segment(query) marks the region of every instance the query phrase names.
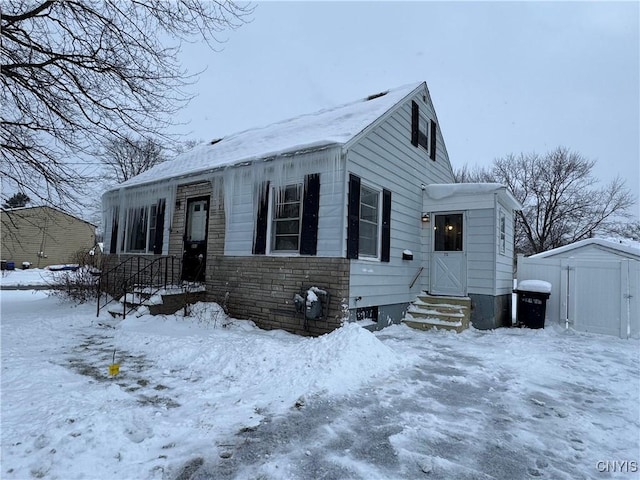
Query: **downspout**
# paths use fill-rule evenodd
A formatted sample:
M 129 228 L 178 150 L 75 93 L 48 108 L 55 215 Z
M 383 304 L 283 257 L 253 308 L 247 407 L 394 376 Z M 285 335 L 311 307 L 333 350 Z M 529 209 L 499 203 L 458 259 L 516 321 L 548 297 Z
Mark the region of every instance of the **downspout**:
M 46 235 L 48 219 L 48 216 L 45 215 L 44 221 L 44 225 L 42 230 L 43 234 L 42 235 L 42 239 L 40 247 L 40 251 L 38 252 L 37 259 L 38 257 L 37 267 L 40 268 L 40 265 L 41 259 L 46 257 L 45 253 L 46 243 Z
M 339 152 L 340 162 L 342 163 L 340 171 L 342 183 L 342 200 L 341 205 L 342 213 L 340 223 L 340 238 L 341 258 L 347 259 L 348 283 L 347 287 L 346 298 L 341 301 L 344 305 L 346 302 L 347 310 L 346 315 L 350 317 L 349 311 L 351 308 L 351 286 L 352 282 L 351 271 L 351 260 L 347 258 L 347 226 L 346 224 L 348 212 L 348 179 L 347 175 L 348 167 L 348 154 L 346 149 L 342 147 Z M 354 299 L 354 308 L 357 308 L 357 303 L 362 297 L 358 297 Z
M 493 284 L 492 291 L 493 289 L 494 302 L 497 295 L 497 265 L 498 251 L 500 248 L 501 237 L 500 239 L 501 231 L 498 231 L 499 221 L 498 196 L 497 192 L 494 192 L 494 204 L 493 211 L 494 209 L 493 222 L 494 220 L 493 229 L 494 240 L 493 253 Z M 513 277 L 512 279 L 511 284 L 513 284 Z

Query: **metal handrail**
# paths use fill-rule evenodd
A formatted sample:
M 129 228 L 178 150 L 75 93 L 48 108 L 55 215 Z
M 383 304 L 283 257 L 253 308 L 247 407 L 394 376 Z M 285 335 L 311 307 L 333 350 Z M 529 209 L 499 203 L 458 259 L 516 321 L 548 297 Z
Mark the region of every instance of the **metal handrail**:
M 122 294 L 123 304 L 123 318 L 135 308 L 135 304 L 127 310 L 127 295 L 134 292 L 136 288 L 143 286 L 153 288 L 149 294 L 153 295 L 162 289 L 168 287 L 170 280 L 173 284 L 176 277 L 176 263 L 180 261 L 174 256 L 162 256 L 151 260 L 144 257 L 129 257 L 112 268 L 100 275 L 97 285 L 97 317 L 101 310 L 112 302 L 116 301 L 116 295 Z M 103 291 L 106 301 L 101 304 Z M 172 271 L 169 277 L 169 270 Z
M 422 272 L 424 269 L 424 267 L 420 267 L 417 273 L 411 282 L 409 286 L 409 288 L 412 288 L 420 276 Z

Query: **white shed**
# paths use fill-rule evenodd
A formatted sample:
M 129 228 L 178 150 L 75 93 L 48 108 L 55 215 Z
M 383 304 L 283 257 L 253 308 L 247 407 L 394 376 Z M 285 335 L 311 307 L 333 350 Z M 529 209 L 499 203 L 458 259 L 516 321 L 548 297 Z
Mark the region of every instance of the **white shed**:
M 544 280 L 552 283 L 552 292 L 547 304 L 547 321 L 551 323 L 561 323 L 580 331 L 612 335 L 624 338 L 640 336 L 640 249 L 601 239 L 586 239 L 572 244 L 527 257 L 518 257 L 518 281 L 534 279 Z

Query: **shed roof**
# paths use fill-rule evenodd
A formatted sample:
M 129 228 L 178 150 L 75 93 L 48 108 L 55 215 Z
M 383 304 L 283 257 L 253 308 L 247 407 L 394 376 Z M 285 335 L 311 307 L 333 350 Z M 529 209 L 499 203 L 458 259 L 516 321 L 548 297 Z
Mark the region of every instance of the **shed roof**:
M 423 86 L 427 89 L 425 81 L 408 85 L 384 92 L 353 102 L 284 120 L 264 127 L 249 129 L 209 143 L 200 145 L 170 161 L 164 162 L 141 174 L 120 184 L 117 188 L 130 186 L 205 172 L 222 167 L 246 163 L 275 156 L 336 146 L 342 146 L 351 141 L 405 98 Z
M 565 254 L 581 249 L 592 246 L 611 253 L 623 256 L 626 258 L 632 258 L 640 260 L 640 248 L 636 248 L 600 238 L 590 238 L 582 240 L 560 247 L 536 254 L 530 256 L 529 258 L 547 258 Z

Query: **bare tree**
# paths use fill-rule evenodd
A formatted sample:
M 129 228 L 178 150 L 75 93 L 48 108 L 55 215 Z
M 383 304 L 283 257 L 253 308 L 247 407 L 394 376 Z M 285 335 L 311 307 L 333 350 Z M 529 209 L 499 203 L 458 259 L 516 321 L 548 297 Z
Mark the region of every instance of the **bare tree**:
M 613 231 L 616 235 L 624 238 L 629 239 L 636 241 L 640 241 L 640 221 L 633 221 L 626 223 L 621 223 L 620 226 Z
M 29 197 L 25 194 L 20 191 L 9 198 L 1 207 L 7 209 L 24 207 L 31 201 Z
M 113 138 L 105 142 L 100 159 L 106 168 L 106 177 L 110 182 L 117 183 L 123 182 L 141 173 L 166 160 L 166 155 L 162 146 L 153 139 L 135 139 L 127 137 L 128 138 Z
M 467 182 L 486 181 L 501 183 L 507 186 L 523 206 L 523 210 L 517 213 L 515 233 L 516 252 L 529 255 L 558 247 L 599 234 L 615 233 L 621 219 L 628 218 L 628 210 L 633 204 L 635 199 L 623 180 L 617 178 L 602 187 L 591 172 L 596 162 L 564 147 L 559 147 L 543 155 L 533 153 L 508 156 L 494 160 L 492 167 L 470 171 L 466 166 L 456 173 L 456 177 Z
M 85 0 L 48 1 L 40 0 L 4 0 L 2 4 L 0 58 L 0 101 L 2 105 L 0 137 L 0 162 L 5 190 L 24 191 L 37 202 L 62 206 L 77 198 L 85 179 L 77 165 L 87 163 L 87 156 L 94 153 L 94 146 L 103 144 L 106 139 L 135 137 L 154 138 L 165 135 L 172 115 L 191 99 L 184 89 L 196 79 L 182 70 L 178 58 L 181 42 L 203 39 L 211 46 L 218 44 L 220 32 L 236 28 L 246 22 L 254 7 L 223 1 L 205 0 L 153 0 L 137 1 L 107 0 L 96 2 Z

